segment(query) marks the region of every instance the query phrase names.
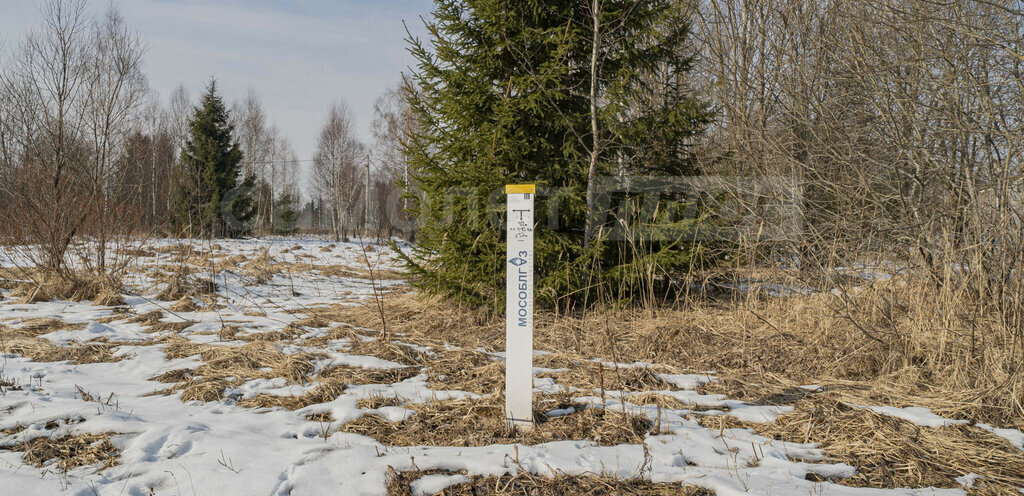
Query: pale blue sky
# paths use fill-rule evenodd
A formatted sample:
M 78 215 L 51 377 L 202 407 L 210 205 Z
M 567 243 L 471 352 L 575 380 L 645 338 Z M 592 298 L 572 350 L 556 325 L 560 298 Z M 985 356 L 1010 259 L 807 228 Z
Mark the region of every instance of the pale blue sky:
M 145 59 L 150 85 L 165 99 L 180 81 L 196 98 L 211 75 L 215 76 L 227 101 L 231 102 L 253 86 L 262 98 L 268 117 L 275 122 L 303 160 L 313 157 L 318 131 L 331 101 L 345 99 L 353 110 L 361 137 L 368 139 L 374 99 L 387 87 L 393 85 L 414 61 L 405 49 L 403 19 L 418 36 L 424 32 L 420 16 L 428 16 L 432 6 L 431 0 L 116 0 L 127 22 L 141 33 L 150 46 Z M 0 0 L 0 42 L 7 48 L 17 44 L 23 32 L 39 20 L 35 0 Z M 98 14 L 108 5 L 108 0 L 90 0 L 90 8 Z

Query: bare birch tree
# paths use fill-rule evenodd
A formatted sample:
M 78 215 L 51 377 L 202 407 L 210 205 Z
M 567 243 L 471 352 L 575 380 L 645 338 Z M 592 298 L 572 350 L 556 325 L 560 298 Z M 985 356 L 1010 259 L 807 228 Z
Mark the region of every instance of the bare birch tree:
M 336 240 L 346 237 L 352 224 L 352 208 L 357 202 L 361 188 L 359 188 L 360 166 L 365 156 L 365 146 L 356 139 L 351 112 L 345 104 L 339 102 L 331 106 L 319 137 L 317 150 L 314 160 L 314 179 L 318 193 L 331 205 L 331 215 L 332 229 Z
M 85 127 L 80 109 L 85 97 L 89 59 L 89 22 L 83 0 L 49 0 L 40 5 L 42 26 L 29 32 L 4 66 L 0 87 L 7 105 L 2 120 L 8 135 L 3 183 L 10 201 L 5 218 L 18 221 L 5 223 L 4 233 L 13 243 L 36 243 L 40 251 L 27 250 L 25 256 L 49 273 L 64 272 L 66 253 L 84 218 L 83 193 L 74 179 L 85 171 Z
M 374 106 L 374 116 L 370 126 L 373 139 L 372 155 L 377 181 L 373 197 L 377 206 L 376 213 L 380 231 L 386 231 L 390 235 L 397 229 L 405 232 L 414 239 L 414 226 L 406 214 L 407 200 L 399 197 L 404 187 L 415 195 L 409 175 L 409 166 L 403 155 L 403 147 L 418 129 L 418 125 L 407 102 L 406 92 L 411 90 L 408 84 L 403 83 L 387 90 L 376 99 Z
M 107 272 L 107 246 L 109 238 L 117 232 L 125 233 L 133 230 L 124 223 L 139 219 L 122 201 L 127 197 L 124 168 L 140 166 L 125 163 L 128 138 L 140 124 L 142 103 L 148 88 L 142 69 L 142 58 L 145 48 L 141 38 L 130 30 L 117 10 L 111 7 L 93 28 L 90 56 L 86 65 L 86 81 L 82 111 L 90 158 L 86 179 L 90 185 L 92 210 L 89 231 L 96 239 L 95 270 L 99 275 Z

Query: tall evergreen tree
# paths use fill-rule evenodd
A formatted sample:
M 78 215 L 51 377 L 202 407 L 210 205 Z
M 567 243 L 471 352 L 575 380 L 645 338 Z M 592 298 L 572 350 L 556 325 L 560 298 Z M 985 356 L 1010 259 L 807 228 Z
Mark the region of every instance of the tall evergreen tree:
M 178 226 L 191 235 L 238 235 L 244 232 L 246 223 L 254 213 L 253 203 L 249 192 L 254 184 L 254 177 L 247 177 L 240 186 L 239 179 L 243 155 L 233 136 L 233 129 L 226 106 L 216 91 L 216 80 L 211 80 L 201 101 L 188 125 L 189 131 L 179 162 L 179 178 L 177 202 Z
M 505 265 L 504 233 L 496 219 L 504 217 L 503 184 L 526 182 L 540 185 L 537 208 L 538 229 L 535 242 L 538 297 L 550 304 L 558 301 L 571 304 L 592 289 L 597 267 L 611 268 L 609 284 L 627 284 L 624 268 L 639 258 L 620 245 L 587 239 L 588 185 L 597 176 L 637 173 L 680 175 L 696 173 L 688 146 L 712 118 L 706 104 L 695 99 L 686 88 L 686 74 L 692 63 L 685 46 L 689 25 L 677 0 L 521 0 L 436 0 L 432 21 L 428 22 L 429 43 L 410 38 L 410 50 L 419 62 L 405 93 L 420 128 L 403 146 L 416 191 L 409 208 L 419 221 L 418 249 L 407 259 L 416 284 L 425 289 L 500 308 Z M 687 262 L 694 251 L 693 246 L 679 240 L 658 245 L 647 256 L 656 256 L 659 267 L 669 270 Z

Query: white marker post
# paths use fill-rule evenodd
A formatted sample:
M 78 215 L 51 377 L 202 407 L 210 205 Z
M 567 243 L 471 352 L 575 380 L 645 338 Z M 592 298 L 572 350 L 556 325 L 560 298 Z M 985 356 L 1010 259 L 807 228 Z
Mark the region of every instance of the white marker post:
M 509 425 L 518 428 L 533 428 L 532 398 L 533 380 L 532 367 L 533 349 L 534 207 L 535 185 L 506 185 L 507 205 L 507 238 L 506 349 L 505 413 Z

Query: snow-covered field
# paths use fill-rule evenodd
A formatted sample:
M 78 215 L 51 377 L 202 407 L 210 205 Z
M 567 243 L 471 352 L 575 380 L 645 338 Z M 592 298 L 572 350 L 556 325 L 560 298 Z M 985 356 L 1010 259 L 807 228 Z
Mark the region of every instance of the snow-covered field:
M 609 446 L 587 439 L 565 439 L 533 445 L 507 444 L 467 447 L 385 445 L 370 437 L 345 431 L 344 425 L 370 415 L 395 423 L 416 415 L 415 405 L 455 399 L 483 400 L 481 393 L 441 389 L 423 372 L 392 384 L 350 384 L 321 401 L 296 408 L 254 406 L 253 399 L 302 397 L 318 391 L 320 376 L 337 367 L 389 370 L 405 368 L 388 357 L 361 355 L 353 350 L 354 340 L 377 340 L 373 329 L 346 328 L 353 338 L 333 339 L 330 328 L 345 328 L 345 322 L 310 322 L 311 309 L 331 305 L 356 305 L 373 299 L 374 287 L 389 292 L 405 285 L 397 276 L 370 281 L 360 242 L 340 243 L 310 239 L 264 239 L 195 244 L 201 251 L 212 252 L 217 296 L 186 296 L 184 302 L 157 299 L 165 288 L 160 275 L 184 264 L 199 265 L 176 250 L 177 241 L 159 241 L 141 258 L 121 307 L 62 301 L 22 304 L 9 297 L 0 302 L 0 325 L 11 335 L 42 324 L 46 332 L 35 337 L 66 348 L 95 344 L 111 352 L 114 360 L 85 363 L 35 361 L 8 351 L 0 363 L 0 494 L 219 495 L 385 494 L 388 471 L 432 471 L 411 485 L 416 494 L 431 494 L 475 475 L 500 475 L 525 470 L 538 474 L 605 474 L 704 487 L 718 494 L 939 495 L 966 494 L 962 489 L 873 489 L 848 487 L 827 481 L 854 475 L 855 467 L 827 462 L 818 446 L 767 439 L 747 429 L 709 429 L 697 421 L 701 416 L 730 416 L 746 422 L 771 422 L 792 407 L 750 404 L 697 390 L 715 375 L 696 372 L 660 375 L 666 387 L 660 391 L 603 392 L 569 387 L 548 376 L 536 378 L 537 393 L 568 393 L 576 404 L 642 415 L 659 427 L 640 442 Z M 228 377 L 212 398 L 182 398 L 184 389 L 155 394 L 170 387 L 202 381 L 198 374 L 160 382 L 154 378 L 204 366 L 211 346 L 240 348 L 259 344 L 265 352 L 309 361 L 301 379 L 276 374 L 277 368 L 256 366 L 254 377 Z M 64 470 L 54 459 L 31 465 L 23 448 L 35 439 L 87 435 L 106 435 L 117 458 Z M 947 425 L 951 422 L 923 409 L 864 406 L 923 425 Z M 375 269 L 398 270 L 398 262 L 385 246 L 376 245 L 368 256 Z M 679 410 L 630 400 L 653 392 L 690 406 Z M 1024 434 L 1011 428 L 992 430 L 1024 450 Z M 255 270 L 247 265 L 262 258 L 267 264 L 282 263 L 287 269 Z M 549 413 L 551 417 L 576 414 L 575 407 Z M 288 337 L 261 339 L 258 335 L 283 331 Z M 169 353 L 168 349 L 187 350 L 194 344 L 198 354 Z M 427 356 L 451 349 L 416 349 Z M 374 405 L 374 399 L 392 398 L 385 406 Z M 500 361 L 500 354 L 483 354 Z M 974 479 L 965 473 L 965 486 Z

